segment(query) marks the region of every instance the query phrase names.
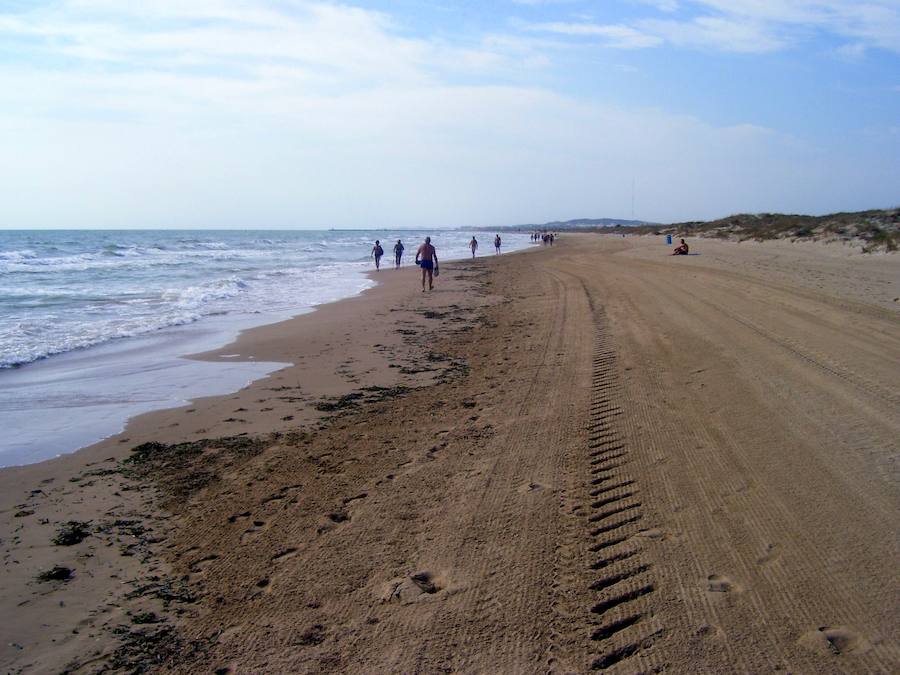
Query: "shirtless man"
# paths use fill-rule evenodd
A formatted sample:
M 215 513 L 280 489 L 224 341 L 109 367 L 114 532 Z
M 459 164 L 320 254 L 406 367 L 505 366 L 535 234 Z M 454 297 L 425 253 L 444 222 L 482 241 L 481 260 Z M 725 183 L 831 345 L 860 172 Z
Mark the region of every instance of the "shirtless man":
M 401 267 L 401 262 L 403 253 L 405 248 L 401 240 L 398 239 L 396 245 L 394 246 L 395 260 L 395 268 L 398 269 Z
M 494 239 L 495 253 L 496 255 L 500 255 L 501 243 L 501 238 L 499 234 L 497 234 Z
M 429 290 L 433 290 L 433 275 L 438 267 L 438 259 L 435 248 L 431 243 L 430 237 L 426 237 L 424 242 L 418 249 L 416 253 L 415 260 L 416 264 L 420 265 L 422 269 L 422 291 L 425 292 L 426 273 L 428 280 Z
M 471 241 L 470 242 L 469 246 L 471 250 L 472 254 L 472 256 L 474 259 L 476 255 L 476 251 L 478 247 L 478 243 L 475 237 L 473 236 Z
M 674 249 L 672 255 L 688 255 L 689 251 L 689 248 L 684 239 L 680 239 L 680 245 Z

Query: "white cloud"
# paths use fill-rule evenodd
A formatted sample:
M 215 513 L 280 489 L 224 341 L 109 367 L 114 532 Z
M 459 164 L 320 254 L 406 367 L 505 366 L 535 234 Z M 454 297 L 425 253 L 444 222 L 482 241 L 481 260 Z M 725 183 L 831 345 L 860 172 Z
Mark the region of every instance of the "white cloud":
M 0 36 L 27 37 L 41 42 L 40 51 L 78 59 L 147 68 L 209 66 L 239 73 L 263 63 L 288 65 L 345 83 L 352 81 L 368 85 L 382 82 L 419 81 L 445 71 L 489 73 L 539 63 L 537 50 L 524 39 L 475 44 L 452 44 L 442 40 L 402 37 L 385 14 L 346 6 L 317 2 L 292 2 L 289 11 L 270 9 L 270 3 L 224 0 L 181 3 L 160 0 L 138 3 L 119 3 L 102 0 L 69 0 L 53 8 L 20 14 L 0 14 Z
M 839 56 L 851 61 L 856 61 L 861 59 L 865 56 L 867 49 L 866 44 L 859 42 L 853 43 L 846 43 L 837 48 L 836 52 Z
M 680 3 L 676 0 L 637 0 L 641 3 L 655 7 L 657 10 L 670 13 L 675 12 L 680 8 Z
M 29 43 L 30 65 L 8 62 L 0 67 L 0 226 L 288 226 L 438 225 L 549 220 L 565 215 L 618 215 L 630 213 L 630 177 L 638 178 L 640 218 L 657 219 L 706 217 L 737 210 L 806 210 L 825 194 L 840 208 L 877 203 L 896 167 L 850 161 L 836 166 L 777 133 L 750 125 L 719 127 L 691 117 L 591 103 L 515 82 L 545 59 L 549 42 L 494 34 L 473 40 L 408 36 L 385 14 L 331 4 L 293 3 L 289 12 L 269 3 L 217 1 L 122 3 L 111 0 L 71 0 L 50 10 L 0 14 L 0 35 Z M 591 35 L 623 46 L 643 40 L 641 30 L 613 25 Z M 698 40 L 658 27 L 657 40 Z
M 774 51 L 781 48 L 784 43 L 762 24 L 711 17 L 700 17 L 690 21 L 646 19 L 636 22 L 634 26 L 622 25 L 606 25 L 586 23 L 543 23 L 530 26 L 531 30 L 574 36 L 587 36 L 599 38 L 605 47 L 620 49 L 637 49 L 657 47 L 667 44 L 676 46 L 734 52 L 758 53 Z
M 585 23 L 574 23 L 553 22 L 549 23 L 535 24 L 529 27 L 532 30 L 574 36 L 587 36 L 603 38 L 605 46 L 621 49 L 635 49 L 659 46 L 664 41 L 656 36 L 625 25 L 604 25 Z
M 639 24 L 641 29 L 663 41 L 679 47 L 703 48 L 729 52 L 760 53 L 776 51 L 785 45 L 785 41 L 777 36 L 772 29 L 756 22 L 744 21 L 715 17 L 699 17 L 691 21 L 647 20 Z
M 821 30 L 871 48 L 878 48 L 900 52 L 900 2 L 895 0 L 694 0 L 695 4 L 715 10 L 726 16 L 764 23 L 774 26 L 780 25 Z
M 628 49 L 654 47 L 664 44 L 686 47 L 735 52 L 772 52 L 799 44 L 815 31 L 826 33 L 848 41 L 840 51 L 845 55 L 861 56 L 869 49 L 876 48 L 900 52 L 900 3 L 896 0 L 869 0 L 863 3 L 852 0 L 686 0 L 682 3 L 664 0 L 638 0 L 674 16 L 679 11 L 692 15 L 684 18 L 654 19 L 638 19 L 614 25 L 590 23 L 543 23 L 532 28 L 561 34 L 576 35 L 595 35 L 603 40 L 605 46 Z

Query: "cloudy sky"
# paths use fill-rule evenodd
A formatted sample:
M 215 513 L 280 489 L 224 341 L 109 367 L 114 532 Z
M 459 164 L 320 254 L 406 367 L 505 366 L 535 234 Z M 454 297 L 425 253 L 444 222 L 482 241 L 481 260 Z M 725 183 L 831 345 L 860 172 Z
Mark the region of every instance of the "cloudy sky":
M 376 0 L 338 3 L 291 0 L 1 0 L 0 5 L 0 227 L 242 227 L 253 228 L 496 225 L 585 217 L 632 217 L 638 218 L 665 222 L 764 211 L 821 213 L 900 205 L 900 0 Z

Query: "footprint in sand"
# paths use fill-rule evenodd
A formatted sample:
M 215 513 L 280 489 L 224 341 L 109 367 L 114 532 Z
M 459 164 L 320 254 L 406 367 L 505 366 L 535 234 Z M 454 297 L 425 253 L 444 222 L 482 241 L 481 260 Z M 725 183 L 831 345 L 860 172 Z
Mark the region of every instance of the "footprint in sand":
M 204 576 L 208 568 L 213 562 L 219 558 L 219 556 L 215 554 L 211 554 L 196 561 L 190 565 L 189 569 L 191 580 L 195 580 Z
M 722 638 L 724 635 L 723 631 L 716 625 L 704 623 L 696 629 L 695 634 L 699 637 L 706 639 L 713 639 Z
M 648 529 L 643 529 L 638 531 L 635 536 L 652 540 L 663 541 L 670 539 L 673 536 L 668 532 L 659 528 L 652 528 Z
M 254 540 L 264 532 L 268 527 L 267 522 L 260 520 L 254 520 L 251 526 L 242 533 L 241 538 L 241 543 L 244 544 Z
M 234 514 L 228 517 L 228 522 L 232 524 L 246 520 L 250 518 L 251 514 L 249 511 L 245 511 L 245 512 Z
M 432 574 L 426 571 L 421 571 L 407 577 L 393 580 L 387 584 L 382 595 L 382 602 L 398 602 L 405 605 L 430 599 L 442 589 L 442 585 L 438 584 Z
M 845 627 L 835 627 L 823 626 L 815 630 L 806 633 L 799 639 L 798 643 L 818 653 L 825 655 L 838 655 L 857 653 L 862 653 L 869 650 L 871 644 L 857 633 Z
M 272 494 L 268 496 L 261 500 L 259 504 L 261 507 L 265 507 L 266 505 L 278 502 L 283 500 L 287 498 L 287 489 L 282 489 L 281 491 Z
M 283 550 L 276 554 L 270 558 L 270 562 L 275 564 L 283 562 L 290 558 L 295 556 L 298 552 L 298 549 L 292 547 Z
M 335 529 L 340 525 L 351 520 L 350 514 L 342 510 L 338 510 L 327 514 L 320 520 L 320 524 L 317 529 L 317 534 L 323 534 Z
M 720 594 L 739 593 L 744 589 L 727 577 L 722 575 L 713 574 L 708 576 L 706 584 L 707 584 L 707 592 Z
M 765 549 L 764 553 L 756 561 L 760 564 L 767 564 L 778 560 L 780 557 L 779 545 L 775 544 L 768 544 Z
M 542 492 L 549 489 L 547 485 L 532 481 L 523 485 L 518 488 L 517 492 L 520 494 L 526 494 L 537 493 Z

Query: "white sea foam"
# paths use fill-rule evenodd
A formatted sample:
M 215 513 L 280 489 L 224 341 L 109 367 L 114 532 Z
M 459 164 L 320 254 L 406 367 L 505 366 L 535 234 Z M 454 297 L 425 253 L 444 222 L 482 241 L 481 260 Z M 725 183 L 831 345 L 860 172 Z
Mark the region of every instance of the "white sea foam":
M 0 232 L 0 368 L 20 365 L 53 355 L 195 322 L 210 316 L 260 314 L 282 318 L 319 304 L 359 293 L 372 284 L 362 273 L 371 267 L 370 250 L 375 239 L 381 239 L 388 254 L 398 237 L 407 241 L 406 261 L 411 261 L 415 246 L 424 233 L 421 232 L 196 232 Z M 465 256 L 469 233 L 437 233 L 434 239 L 444 259 Z M 505 237 L 507 244 L 526 245 L 526 238 Z

